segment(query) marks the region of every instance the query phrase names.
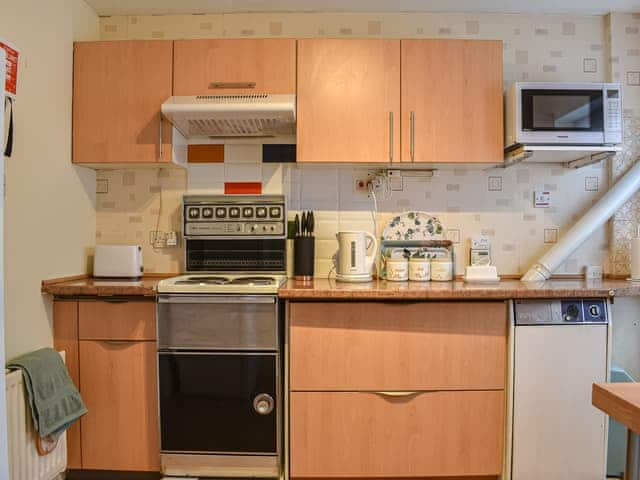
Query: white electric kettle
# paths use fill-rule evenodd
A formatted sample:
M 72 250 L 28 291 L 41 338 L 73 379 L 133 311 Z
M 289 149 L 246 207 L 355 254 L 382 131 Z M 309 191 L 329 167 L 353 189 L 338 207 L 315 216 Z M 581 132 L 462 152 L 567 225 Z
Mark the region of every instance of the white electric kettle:
M 337 257 L 335 262 L 336 272 L 336 280 L 345 282 L 367 282 L 372 280 L 371 270 L 378 250 L 378 244 L 374 236 L 365 231 L 342 231 L 335 234 L 339 245 Z M 372 247 L 372 251 L 371 255 L 367 255 L 367 251 Z M 367 239 L 371 240 L 367 246 Z

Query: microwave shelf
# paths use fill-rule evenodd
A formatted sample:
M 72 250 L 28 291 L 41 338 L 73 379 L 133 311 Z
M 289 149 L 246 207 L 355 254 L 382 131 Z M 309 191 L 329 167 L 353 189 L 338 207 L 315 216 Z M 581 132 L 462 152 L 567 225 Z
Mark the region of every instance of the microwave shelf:
M 605 145 L 601 146 L 591 145 L 533 145 L 516 143 L 504 148 L 504 163 L 501 167 L 506 168 L 522 162 L 533 163 L 558 164 L 575 169 L 594 164 L 612 157 L 623 150 L 621 145 Z

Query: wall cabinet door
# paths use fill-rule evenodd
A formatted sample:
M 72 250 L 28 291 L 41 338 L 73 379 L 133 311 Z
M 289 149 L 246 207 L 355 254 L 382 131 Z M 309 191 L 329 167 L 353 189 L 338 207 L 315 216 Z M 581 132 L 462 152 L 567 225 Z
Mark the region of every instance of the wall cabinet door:
M 159 471 L 159 436 L 158 417 L 156 343 L 151 341 L 96 341 L 80 340 L 80 373 L 81 393 L 89 411 L 81 420 L 82 436 L 82 463 L 84 469 L 146 471 Z
M 503 86 L 502 41 L 468 40 L 402 40 L 402 162 L 467 163 L 498 163 L 503 161 Z
M 292 39 L 226 39 L 222 40 L 184 40 L 174 41 L 174 95 L 205 95 L 251 93 L 284 94 L 296 94 L 296 41 Z M 242 84 L 254 84 L 253 88 Z
M 304 39 L 298 41 L 297 152 L 297 162 L 387 162 L 399 160 L 400 104 L 400 41 L 375 39 Z
M 119 41 L 115 42 L 84 42 L 74 44 L 73 140 L 73 163 L 141 163 L 168 162 L 171 158 L 171 125 L 167 122 L 162 122 L 160 116 L 160 106 L 172 93 L 172 41 Z
M 340 477 L 382 477 L 397 478 L 408 477 L 500 475 L 503 466 L 502 457 L 504 433 L 504 407 L 505 399 L 503 391 L 454 391 L 448 392 L 418 392 L 404 396 L 392 396 L 387 392 L 291 392 L 291 424 L 290 453 L 291 477 L 335 478 Z

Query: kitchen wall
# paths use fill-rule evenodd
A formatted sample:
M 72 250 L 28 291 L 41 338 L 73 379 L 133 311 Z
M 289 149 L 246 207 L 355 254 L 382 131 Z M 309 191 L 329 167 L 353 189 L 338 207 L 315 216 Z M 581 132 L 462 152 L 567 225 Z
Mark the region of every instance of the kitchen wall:
M 640 155 L 640 14 L 610 14 L 606 20 L 606 35 L 609 40 L 611 55 L 609 76 L 614 81 L 624 83 L 624 104 L 625 140 L 624 151 L 613 160 L 611 175 L 614 181 L 626 172 L 637 160 Z M 617 211 L 611 222 L 611 236 L 612 240 L 611 257 L 611 272 L 618 274 L 628 274 L 630 239 L 635 236 L 640 220 L 640 195 L 636 194 L 624 207 Z
M 13 157 L 6 159 L 5 236 L 5 341 L 7 359 L 34 349 L 52 345 L 51 316 L 51 301 L 40 293 L 41 279 L 77 274 L 86 271 L 87 249 L 95 243 L 95 174 L 90 170 L 71 165 L 72 40 L 89 40 L 98 38 L 98 16 L 81 0 L 21 0 L 3 5 L 0 17 L 0 36 L 15 44 L 20 50 L 18 96 L 15 106 L 15 140 Z
M 301 37 L 341 37 L 488 38 L 504 40 L 505 87 L 515 80 L 548 81 L 603 81 L 625 70 L 627 54 L 638 51 L 621 45 L 638 44 L 638 29 L 626 24 L 637 21 L 637 15 L 588 16 L 479 14 L 248 14 L 106 17 L 100 19 L 101 39 Z M 392 214 L 408 210 L 425 210 L 440 217 L 456 246 L 459 270 L 466 262 L 467 238 L 480 233 L 492 238 L 495 263 L 501 274 L 520 274 L 558 239 L 609 187 L 610 165 L 600 164 L 573 171 L 552 165 L 524 164 L 507 169 L 475 170 L 449 168 L 437 171 L 433 177 L 405 176 L 402 190 L 379 196 L 377 220 L 379 232 Z M 179 250 L 152 250 L 147 239 L 158 218 L 161 191 L 163 196 L 160 221 L 166 228 L 179 229 L 180 184 L 196 191 L 222 192 L 224 181 L 263 181 L 265 192 L 286 193 L 291 210 L 312 209 L 318 210 L 317 274 L 327 274 L 336 245 L 333 236 L 338 229 L 359 228 L 373 231 L 372 201 L 362 194 L 353 192 L 353 179 L 363 171 L 363 166 L 319 166 L 262 164 L 255 152 L 235 146 L 227 148 L 225 165 L 190 166 L 187 173 L 177 170 L 164 170 L 160 181 L 155 174 L 129 171 L 98 172 L 98 179 L 108 191 L 97 195 L 97 240 L 114 243 L 141 241 L 145 246 L 145 260 L 147 271 L 174 272 L 181 270 Z M 607 271 L 614 271 L 609 260 L 609 229 L 601 228 L 563 264 L 558 273 L 579 273 L 585 264 L 604 264 Z M 533 209 L 532 195 L 535 189 L 551 190 L 554 206 L 548 209 Z M 627 151 L 619 157 L 631 160 L 637 157 L 633 150 L 635 124 L 630 122 L 626 134 Z M 629 97 L 627 117 L 640 110 L 637 98 Z M 609 52 L 622 52 L 616 65 Z M 625 249 L 614 236 L 614 251 Z M 617 256 L 618 271 L 627 266 Z

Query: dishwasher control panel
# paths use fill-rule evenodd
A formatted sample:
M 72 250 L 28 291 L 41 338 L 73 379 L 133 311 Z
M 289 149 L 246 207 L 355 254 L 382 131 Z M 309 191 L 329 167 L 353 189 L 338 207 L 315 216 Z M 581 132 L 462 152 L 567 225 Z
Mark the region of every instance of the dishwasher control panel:
M 607 304 L 605 299 L 556 299 L 552 300 L 515 300 L 515 321 L 516 325 L 541 325 L 604 324 L 608 323 L 607 316 Z

